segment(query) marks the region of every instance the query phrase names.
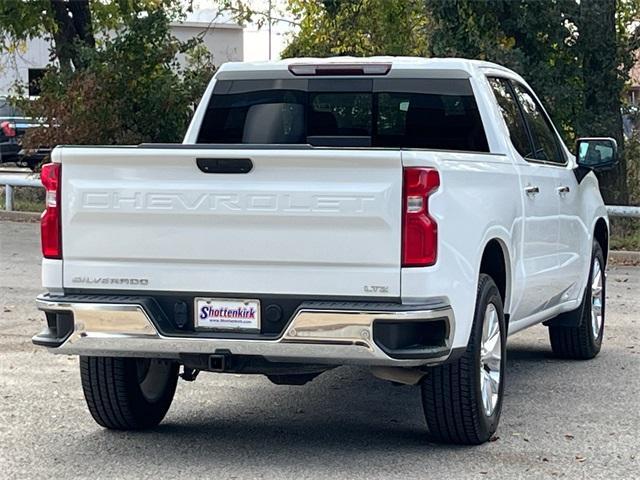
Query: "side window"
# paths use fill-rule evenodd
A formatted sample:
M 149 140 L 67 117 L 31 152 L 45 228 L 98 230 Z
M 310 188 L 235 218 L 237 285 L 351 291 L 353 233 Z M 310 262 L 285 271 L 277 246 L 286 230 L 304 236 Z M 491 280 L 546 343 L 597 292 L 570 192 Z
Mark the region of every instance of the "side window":
M 518 101 L 521 107 L 532 135 L 535 148 L 533 159 L 562 164 L 565 164 L 566 159 L 561 149 L 559 141 L 551 125 L 550 121 L 542 110 L 540 106 L 531 93 L 523 86 L 513 82 L 513 87 Z
M 489 78 L 489 82 L 492 88 L 505 121 L 509 130 L 512 143 L 520 155 L 526 158 L 533 158 L 533 150 L 525 124 L 514 96 L 507 80 L 499 78 Z

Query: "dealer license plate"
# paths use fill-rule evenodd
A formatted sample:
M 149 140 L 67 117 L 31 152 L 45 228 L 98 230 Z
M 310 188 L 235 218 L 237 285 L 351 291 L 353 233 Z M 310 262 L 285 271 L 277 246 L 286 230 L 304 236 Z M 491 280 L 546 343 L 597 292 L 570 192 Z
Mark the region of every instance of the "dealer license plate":
M 195 317 L 194 324 L 197 329 L 226 330 L 255 331 L 260 331 L 260 300 L 232 299 L 208 298 L 195 298 Z

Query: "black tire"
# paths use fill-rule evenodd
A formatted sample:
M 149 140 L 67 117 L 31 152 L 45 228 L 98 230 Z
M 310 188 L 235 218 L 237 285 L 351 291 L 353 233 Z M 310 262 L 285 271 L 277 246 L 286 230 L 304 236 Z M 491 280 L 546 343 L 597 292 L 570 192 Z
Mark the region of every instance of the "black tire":
M 467 444 L 476 445 L 488 441 L 496 431 L 500 418 L 505 380 L 504 375 L 506 360 L 506 331 L 502 300 L 498 289 L 491 277 L 482 273 L 479 279 L 473 324 L 468 346 L 462 357 L 450 363 L 430 368 L 421 385 L 422 402 L 430 439 L 440 443 Z M 500 378 L 497 395 L 497 402 L 488 416 L 483 405 L 481 386 L 481 343 L 486 310 L 493 304 L 498 320 L 500 344 Z
M 549 334 L 552 351 L 558 358 L 585 360 L 594 358 L 601 350 L 605 324 L 606 284 L 604 253 L 598 242 L 594 241 L 587 285 L 580 310 L 582 311 L 579 326 L 549 326 Z M 597 260 L 599 264 L 602 282 L 601 319 L 599 333 L 595 334 L 592 320 L 592 294 L 591 287 L 593 280 L 594 264 Z
M 178 363 L 166 360 L 101 357 L 80 357 L 81 381 L 85 397 L 90 413 L 98 424 L 108 429 L 127 430 L 143 429 L 155 427 L 162 421 L 170 406 L 175 392 L 178 376 Z

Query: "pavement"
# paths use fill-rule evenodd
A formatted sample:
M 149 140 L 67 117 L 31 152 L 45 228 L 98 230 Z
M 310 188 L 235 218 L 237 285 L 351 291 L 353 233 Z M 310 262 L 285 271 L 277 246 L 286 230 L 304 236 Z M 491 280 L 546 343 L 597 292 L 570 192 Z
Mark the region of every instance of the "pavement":
M 426 441 L 418 387 L 399 387 L 372 377 L 366 369 L 340 368 L 324 374 L 305 386 L 275 386 L 264 377 L 202 373 L 195 383 L 180 382 L 173 405 L 164 422 L 155 430 L 144 432 L 115 432 L 102 429 L 90 417 L 81 391 L 77 357 L 52 355 L 32 345 L 29 338 L 41 328 L 42 320 L 32 301 L 40 290 L 38 224 L 0 222 L 0 479 L 110 479 L 131 478 L 320 479 L 324 478 L 411 479 L 619 478 L 640 479 L 640 268 L 616 266 L 609 269 L 607 322 L 603 350 L 595 360 L 582 362 L 553 359 L 544 326 L 538 326 L 509 338 L 506 390 L 501 423 L 494 441 L 478 447 L 440 446 Z

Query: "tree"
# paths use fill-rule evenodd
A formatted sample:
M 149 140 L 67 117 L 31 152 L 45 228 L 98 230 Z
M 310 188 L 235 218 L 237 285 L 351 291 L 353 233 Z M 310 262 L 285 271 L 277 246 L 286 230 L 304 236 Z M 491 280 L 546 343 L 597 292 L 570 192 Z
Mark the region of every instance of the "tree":
M 252 22 L 260 28 L 269 22 L 283 22 L 296 26 L 298 30 L 282 53 L 283 58 L 310 56 L 321 57 L 343 55 L 363 56 L 382 55 L 408 55 L 423 56 L 427 54 L 426 33 L 428 21 L 423 0 L 287 0 L 287 16 L 277 8 L 271 10 L 255 8 L 248 0 L 217 0 L 221 10 L 230 14 L 240 23 Z
M 579 135 L 600 136 L 613 136 L 621 149 L 623 145 L 623 137 L 621 92 L 624 86 L 624 80 L 618 72 L 619 58 L 616 39 L 616 0 L 582 0 L 580 6 L 580 35 L 578 43 L 582 52 L 582 72 L 584 84 L 583 111 L 578 126 Z M 611 203 L 626 204 L 628 194 L 626 188 L 624 155 L 620 155 L 622 160 L 613 172 L 602 175 L 601 186 L 605 199 Z
M 522 74 L 542 97 L 555 122 L 559 124 L 566 141 L 571 145 L 577 136 L 611 136 L 617 139 L 622 153 L 623 141 L 621 96 L 640 33 L 632 23 L 640 18 L 640 2 L 636 0 L 556 0 L 544 3 L 544 8 L 536 0 L 495 0 L 480 2 L 469 0 L 453 0 L 446 2 L 426 0 L 434 25 L 430 42 L 435 55 L 453 55 L 490 60 L 510 67 Z M 600 175 L 601 190 L 606 203 L 626 203 L 628 198 L 626 158 L 622 155 L 616 171 Z
M 375 55 L 404 55 L 425 56 L 427 52 L 427 30 L 428 20 L 422 0 L 322 0 L 289 0 L 289 8 L 299 26 L 299 31 L 284 51 L 282 57 L 352 55 L 356 56 Z
M 214 70 L 210 55 L 198 38 L 185 42 L 178 41 L 169 31 L 170 16 L 163 10 L 156 10 L 145 16 L 128 18 L 119 28 L 117 35 L 102 38 L 96 48 L 78 46 L 78 54 L 85 64 L 84 68 L 66 72 L 60 68 L 50 67 L 42 81 L 40 97 L 32 101 L 26 100 L 22 102 L 23 109 L 34 118 L 42 119 L 45 126 L 29 129 L 23 141 L 26 148 L 64 144 L 134 144 L 146 142 L 179 142 L 182 138 L 194 108 L 212 75 Z M 178 55 L 188 55 L 192 62 L 183 68 L 177 60 Z
M 120 0 L 116 1 L 88 0 L 6 0 L 0 3 L 0 52 L 14 49 L 15 43 L 30 39 L 42 37 L 52 40 L 53 46 L 52 59 L 57 60 L 62 71 L 84 68 L 87 64 L 80 53 L 96 46 L 94 32 L 103 32 L 117 27 L 127 20 L 145 13 L 161 9 L 176 10 L 178 2 L 170 0 Z
M 525 77 L 541 98 L 566 140 L 572 141 L 575 137 L 575 120 L 580 111 L 582 103 L 581 95 L 582 81 L 580 77 L 580 65 L 575 50 L 577 39 L 576 20 L 579 13 L 579 6 L 575 0 L 558 0 L 544 3 L 543 9 L 540 2 L 532 0 L 495 0 L 479 2 L 471 0 L 454 0 L 446 2 L 426 0 L 433 22 L 431 37 L 432 56 L 455 56 L 492 61 L 510 67 Z
M 51 32 L 54 40 L 56 56 L 62 69 L 82 68 L 86 65 L 81 57 L 80 52 L 82 47 L 95 47 L 91 17 L 91 13 L 88 0 L 80 0 L 69 2 L 62 0 L 51 0 L 51 8 L 56 28 Z
M 50 147 L 61 144 L 110 144 L 181 141 L 196 102 L 202 94 L 214 70 L 211 57 L 199 37 L 182 43 L 170 34 L 169 23 L 183 14 L 186 2 L 175 0 L 24 0 L 0 2 L 0 52 L 16 51 L 16 46 L 27 39 L 43 37 L 52 41 L 51 63 L 41 82 L 39 99 L 18 101 L 30 117 L 43 120 L 44 127 L 30 129 L 22 142 L 26 148 Z M 183 68 L 177 59 L 178 55 L 190 58 L 190 64 Z

